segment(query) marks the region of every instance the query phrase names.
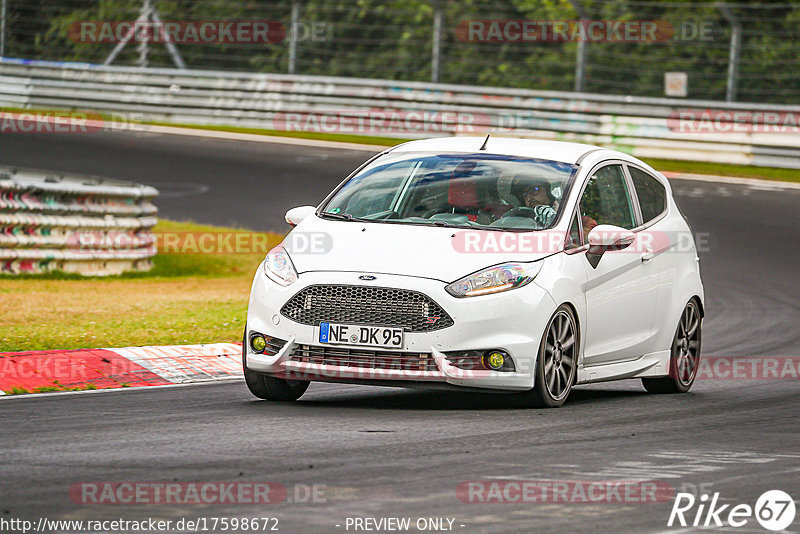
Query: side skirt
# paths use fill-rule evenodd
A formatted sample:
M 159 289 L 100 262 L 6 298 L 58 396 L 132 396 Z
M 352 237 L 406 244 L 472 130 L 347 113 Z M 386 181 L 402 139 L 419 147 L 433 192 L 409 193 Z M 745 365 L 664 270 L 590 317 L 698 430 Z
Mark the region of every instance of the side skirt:
M 636 360 L 617 363 L 612 363 L 579 368 L 576 384 L 584 384 L 630 378 L 653 377 L 668 376 L 669 366 L 670 350 L 665 350 L 644 355 Z

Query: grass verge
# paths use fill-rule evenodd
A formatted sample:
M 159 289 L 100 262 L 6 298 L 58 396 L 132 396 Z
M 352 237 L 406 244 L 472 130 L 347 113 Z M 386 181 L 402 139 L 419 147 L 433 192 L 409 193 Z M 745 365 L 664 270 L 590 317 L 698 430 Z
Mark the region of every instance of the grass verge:
M 218 125 L 197 125 L 160 122 L 148 122 L 147 124 L 162 126 L 237 133 L 305 139 L 338 142 L 385 146 L 393 146 L 415 139 L 409 138 L 386 137 L 349 134 L 318 132 L 291 131 Z
M 672 172 L 707 175 L 748 178 L 793 182 L 800 182 L 800 170 L 793 169 L 747 166 L 728 164 L 699 162 L 676 160 L 645 159 L 643 160 L 657 170 L 663 172 Z
M 186 253 L 175 249 L 155 256 L 153 269 L 147 273 L 132 273 L 100 279 L 53 273 L 45 276 L 0 276 L 0 352 L 55 349 L 65 349 L 201 343 L 239 341 L 244 325 L 250 287 L 254 273 L 264 256 L 264 251 L 218 254 Z M 154 231 L 166 233 L 241 232 L 237 229 L 216 227 L 184 222 L 160 221 Z M 265 246 L 272 247 L 283 238 L 279 234 L 263 234 Z

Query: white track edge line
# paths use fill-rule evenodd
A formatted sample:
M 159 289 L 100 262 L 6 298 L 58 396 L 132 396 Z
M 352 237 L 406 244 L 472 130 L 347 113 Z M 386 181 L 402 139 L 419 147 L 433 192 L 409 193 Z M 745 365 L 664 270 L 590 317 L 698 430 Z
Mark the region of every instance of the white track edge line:
M 69 391 L 37 393 L 10 395 L 6 394 L 0 401 L 0 403 L 7 400 L 16 399 L 47 398 L 78 394 L 93 394 L 110 393 L 126 391 L 136 391 L 160 389 L 179 387 L 198 386 L 243 381 L 243 377 L 225 377 L 223 378 L 211 379 L 180 383 L 149 386 L 137 386 L 113 388 L 104 388 L 91 390 Z

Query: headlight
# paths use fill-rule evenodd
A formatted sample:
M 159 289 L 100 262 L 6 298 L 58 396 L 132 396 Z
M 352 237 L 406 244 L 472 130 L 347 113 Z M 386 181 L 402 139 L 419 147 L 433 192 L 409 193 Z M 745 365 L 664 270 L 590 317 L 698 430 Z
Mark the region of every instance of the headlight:
M 541 261 L 529 263 L 510 263 L 488 268 L 467 276 L 446 286 L 446 291 L 456 297 L 469 297 L 500 292 L 524 286 L 531 282 L 541 269 L 542 265 Z
M 264 273 L 271 279 L 280 285 L 285 286 L 290 285 L 296 281 L 298 277 L 297 273 L 286 250 L 280 244 L 269 251 L 263 263 Z

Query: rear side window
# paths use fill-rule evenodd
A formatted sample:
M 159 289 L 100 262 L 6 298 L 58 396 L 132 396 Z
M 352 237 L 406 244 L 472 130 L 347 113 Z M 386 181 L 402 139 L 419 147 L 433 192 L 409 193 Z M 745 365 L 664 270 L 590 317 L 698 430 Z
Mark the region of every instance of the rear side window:
M 647 173 L 635 167 L 628 166 L 642 213 L 643 224 L 646 224 L 662 214 L 666 209 L 666 189 L 659 181 Z
M 630 229 L 636 226 L 633 206 L 621 165 L 614 164 L 603 167 L 596 171 L 587 184 L 580 202 L 580 206 L 585 234 L 597 224 L 608 224 Z

